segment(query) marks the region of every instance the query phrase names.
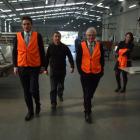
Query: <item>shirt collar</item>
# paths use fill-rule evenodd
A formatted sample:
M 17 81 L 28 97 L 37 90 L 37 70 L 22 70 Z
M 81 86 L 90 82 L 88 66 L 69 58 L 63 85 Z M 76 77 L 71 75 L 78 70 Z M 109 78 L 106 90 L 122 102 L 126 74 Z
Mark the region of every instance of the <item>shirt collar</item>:
M 28 35 L 27 34 L 27 32 L 24 31 L 24 36 Z M 29 35 L 30 36 L 32 32 L 30 31 L 29 33 L 28 31 Z
M 87 44 L 89 47 L 92 43 L 94 47 L 95 44 L 95 42 L 94 40 L 91 44 L 87 39 Z

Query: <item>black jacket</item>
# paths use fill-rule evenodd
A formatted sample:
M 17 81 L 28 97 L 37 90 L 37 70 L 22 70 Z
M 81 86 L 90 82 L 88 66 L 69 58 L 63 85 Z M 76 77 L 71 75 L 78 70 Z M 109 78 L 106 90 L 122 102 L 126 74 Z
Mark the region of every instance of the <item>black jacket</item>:
M 37 37 L 38 41 L 38 44 L 40 56 L 41 62 L 41 66 L 45 67 L 45 54 L 43 40 L 41 34 L 38 33 Z M 17 39 L 17 35 L 13 40 L 13 50 L 12 55 L 13 63 L 14 67 L 17 67 L 17 54 L 18 56 L 17 49 L 17 42 L 18 44 Z M 24 39 L 24 32 L 22 32 L 22 36 Z
M 65 75 L 66 73 L 66 56 L 67 56 L 71 66 L 71 68 L 74 68 L 74 63 L 72 55 L 69 49 L 65 44 L 61 43 L 59 44 L 61 45 L 56 45 L 53 43 L 49 45 L 46 55 L 46 64 L 45 69 L 47 70 L 49 64 L 50 62 L 50 74 L 53 75 Z
M 82 51 L 82 47 L 80 43 L 77 50 L 76 61 L 77 67 L 79 74 L 84 75 L 86 74 L 87 75 L 86 73 L 82 71 L 81 67 L 82 61 L 82 56 L 83 52 Z M 101 72 L 98 74 L 102 76 L 104 72 L 104 53 L 102 44 L 100 44 L 101 58 L 100 57 L 101 68 Z M 87 42 L 86 43 L 87 45 Z

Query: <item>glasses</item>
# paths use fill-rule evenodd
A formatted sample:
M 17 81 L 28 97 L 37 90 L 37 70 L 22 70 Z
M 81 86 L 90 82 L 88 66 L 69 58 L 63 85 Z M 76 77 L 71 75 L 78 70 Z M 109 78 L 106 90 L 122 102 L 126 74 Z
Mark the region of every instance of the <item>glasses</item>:
M 91 37 L 95 37 L 95 34 L 86 34 L 86 36 Z

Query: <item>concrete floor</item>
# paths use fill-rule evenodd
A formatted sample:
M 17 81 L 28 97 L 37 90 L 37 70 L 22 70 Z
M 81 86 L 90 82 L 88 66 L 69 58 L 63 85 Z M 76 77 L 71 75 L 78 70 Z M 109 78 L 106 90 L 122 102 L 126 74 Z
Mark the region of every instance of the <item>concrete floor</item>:
M 49 93 L 50 89 L 49 81 L 49 77 L 45 75 L 40 75 L 40 90 L 42 109 L 40 116 L 40 118 L 35 118 L 29 122 L 25 122 L 24 119 L 26 112 L 26 107 L 24 102 L 22 89 L 19 81 L 18 76 L 10 75 L 7 77 L 0 78 L 0 140 L 42 140 L 46 139 L 51 140 L 112 140 L 123 140 L 125 139 L 130 140 L 134 139 L 135 140 L 140 138 L 140 86 L 140 75 L 129 75 L 129 79 L 126 96 L 120 95 L 113 92 L 116 87 L 116 83 L 114 75 L 113 66 L 113 61 L 107 61 L 105 68 L 105 74 L 100 83 L 95 95 L 93 106 L 94 106 L 92 117 L 93 117 L 93 124 L 87 124 L 84 120 L 83 106 L 82 91 L 81 87 L 78 73 L 71 74 L 68 72 L 65 82 L 64 102 L 58 105 L 56 113 L 52 113 L 50 107 Z M 136 61 L 133 65 L 140 65 L 140 61 Z

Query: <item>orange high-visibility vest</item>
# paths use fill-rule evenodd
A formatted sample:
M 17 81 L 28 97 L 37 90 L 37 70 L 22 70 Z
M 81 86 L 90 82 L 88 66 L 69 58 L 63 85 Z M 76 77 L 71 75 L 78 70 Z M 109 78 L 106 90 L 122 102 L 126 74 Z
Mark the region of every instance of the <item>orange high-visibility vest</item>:
M 92 55 L 90 55 L 90 53 L 85 41 L 81 42 L 81 43 L 83 55 L 82 53 L 82 62 L 81 67 L 82 71 L 84 71 L 86 73 L 91 73 L 96 74 L 101 72 L 101 68 L 100 57 L 101 57 L 100 44 L 101 43 L 97 42 L 96 43 L 94 47 L 94 49 Z
M 25 40 L 23 38 L 21 32 L 18 32 L 17 35 L 17 43 L 18 41 L 17 48 L 18 53 L 17 62 L 17 66 L 25 67 L 29 66 L 33 67 L 37 67 L 41 65 L 39 50 L 38 44 L 37 33 L 38 32 L 32 32 L 28 46 L 26 46 Z
M 118 54 L 119 55 L 118 60 L 119 64 L 119 68 L 123 68 L 127 67 L 127 60 L 128 60 L 127 56 L 124 55 L 123 57 L 124 52 L 125 54 L 127 50 L 128 52 L 128 49 L 126 48 L 123 49 L 119 49 Z

